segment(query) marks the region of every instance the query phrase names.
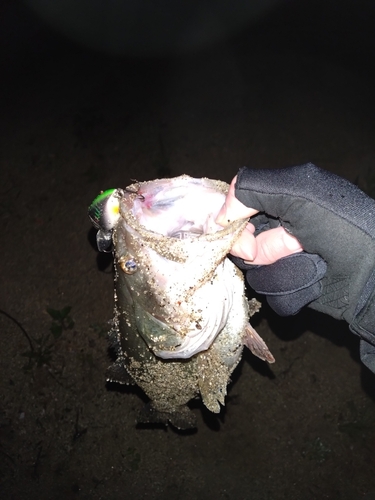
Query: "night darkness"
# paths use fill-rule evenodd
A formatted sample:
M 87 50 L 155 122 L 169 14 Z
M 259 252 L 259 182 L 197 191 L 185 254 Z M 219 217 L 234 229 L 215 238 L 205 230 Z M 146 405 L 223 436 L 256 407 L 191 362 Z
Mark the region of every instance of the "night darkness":
M 111 256 L 97 253 L 94 234 L 87 216 L 87 207 L 101 190 L 129 185 L 134 178 L 140 181 L 186 174 L 230 181 L 241 166 L 275 168 L 309 161 L 355 182 L 375 197 L 375 4 L 369 0 L 240 1 L 136 2 L 8 0 L 0 6 L 0 218 L 1 222 L 0 363 L 0 498 L 12 500 L 121 499 L 294 500 L 306 499 L 375 500 L 375 377 L 359 363 L 358 340 L 343 323 L 307 310 L 291 318 L 279 318 L 265 305 L 251 321 L 277 360 L 271 367 L 246 352 L 233 377 L 221 415 L 210 414 L 198 399 L 190 404 L 198 420 L 197 432 L 182 433 L 169 427 L 136 427 L 136 417 L 147 400 L 140 390 L 105 383 L 105 371 L 111 360 L 106 338 L 113 309 L 113 280 Z

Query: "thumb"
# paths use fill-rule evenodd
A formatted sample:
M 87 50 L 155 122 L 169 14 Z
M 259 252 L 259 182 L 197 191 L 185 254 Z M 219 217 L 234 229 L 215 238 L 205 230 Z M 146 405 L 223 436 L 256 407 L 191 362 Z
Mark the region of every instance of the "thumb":
M 303 248 L 298 240 L 290 234 L 282 227 L 278 227 L 261 233 L 255 238 L 256 246 L 255 258 L 247 263 L 257 265 L 265 265 L 274 263 L 279 259 L 286 256 L 303 251 Z

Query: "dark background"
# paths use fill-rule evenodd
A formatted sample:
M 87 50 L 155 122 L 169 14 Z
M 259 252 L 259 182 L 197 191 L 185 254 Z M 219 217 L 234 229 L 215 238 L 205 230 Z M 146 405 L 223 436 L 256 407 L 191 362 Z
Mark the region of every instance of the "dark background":
M 96 254 L 86 208 L 102 189 L 127 186 L 131 179 L 143 180 L 185 174 L 230 180 L 242 165 L 273 168 L 310 161 L 354 181 L 375 196 L 375 104 L 374 99 L 375 5 L 372 1 L 174 2 L 31 2 L 3 1 L 0 8 L 0 219 L 1 223 L 0 362 L 0 497 L 6 499 L 223 499 L 375 499 L 375 377 L 358 363 L 358 339 L 349 332 L 346 325 L 307 310 L 292 318 L 278 318 L 265 306 L 252 321 L 277 360 L 271 368 L 246 353 L 232 380 L 226 406 L 218 417 L 205 410 L 199 401 L 191 403 L 200 423 L 195 433 L 179 433 L 169 428 L 137 428 L 134 421 L 146 398 L 138 391 L 105 384 L 105 369 L 109 363 L 106 336 L 113 309 L 111 258 Z

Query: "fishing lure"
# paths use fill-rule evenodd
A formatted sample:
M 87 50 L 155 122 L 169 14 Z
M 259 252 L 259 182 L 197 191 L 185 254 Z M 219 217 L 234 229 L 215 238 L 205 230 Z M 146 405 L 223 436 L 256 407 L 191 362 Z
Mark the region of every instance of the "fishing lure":
M 107 252 L 111 251 L 113 230 L 117 223 L 120 217 L 120 200 L 124 195 L 124 191 L 134 194 L 144 202 L 144 197 L 138 193 L 138 189 L 134 190 L 130 188 L 125 188 L 125 190 L 121 189 L 109 189 L 101 192 L 94 200 L 88 208 L 88 215 L 93 225 L 98 231 L 96 237 L 97 245 L 99 252 Z
M 123 193 L 121 189 L 110 189 L 100 193 L 91 204 L 88 209 L 88 215 L 93 225 L 98 231 L 96 237 L 97 245 L 99 252 L 109 252 L 112 242 L 112 233 L 114 228 L 120 217 L 120 199 Z

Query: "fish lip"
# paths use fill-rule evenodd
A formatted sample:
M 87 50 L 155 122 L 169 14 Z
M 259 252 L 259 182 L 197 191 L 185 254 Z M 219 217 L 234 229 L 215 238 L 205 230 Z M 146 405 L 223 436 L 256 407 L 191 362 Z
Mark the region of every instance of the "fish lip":
M 202 352 L 207 351 L 225 326 L 233 304 L 233 286 L 229 279 L 233 272 L 234 265 L 228 260 L 228 266 L 222 266 L 220 273 L 216 276 L 214 290 L 211 289 L 211 284 L 205 283 L 202 288 L 198 291 L 198 295 L 190 304 L 187 314 L 191 320 L 185 331 L 179 332 L 173 325 L 169 325 L 165 318 L 158 317 L 158 321 L 176 331 L 177 337 L 181 335 L 181 342 L 171 345 L 166 348 L 160 344 L 159 350 L 155 344 L 151 349 L 156 356 L 165 359 L 182 359 L 187 360 Z M 202 313 L 202 310 L 197 310 L 198 305 L 202 297 L 206 295 L 208 290 L 216 297 L 222 298 L 223 302 L 223 306 L 218 309 L 216 300 L 209 302 Z M 194 319 L 194 317 L 199 312 L 203 314 Z
M 169 241 L 165 238 L 173 238 L 177 240 L 190 238 L 189 231 L 191 234 L 191 238 L 212 241 L 233 233 L 240 226 L 246 227 L 245 221 L 234 221 L 224 228 L 215 222 L 216 216 L 219 211 L 229 189 L 229 184 L 224 182 L 205 178 L 194 178 L 187 175 L 182 175 L 175 178 L 158 179 L 151 181 L 138 182 L 129 186 L 123 190 L 121 190 L 120 213 L 124 221 L 131 227 L 140 233 L 141 237 L 160 238 L 160 242 Z M 215 206 L 210 216 L 212 217 L 211 226 L 209 231 L 205 231 L 204 227 L 194 226 L 194 216 L 191 221 L 192 226 L 188 230 L 182 229 L 189 221 L 185 219 L 183 223 L 180 227 L 176 227 L 164 232 L 155 230 L 153 227 L 147 227 L 140 222 L 138 218 L 145 211 L 151 210 L 151 214 L 155 215 L 160 207 L 173 205 L 175 202 L 184 198 L 177 190 L 195 186 L 210 190 L 215 196 L 219 195 L 222 196 L 222 203 L 218 203 L 218 199 L 216 197 Z M 166 201 L 162 199 L 158 200 L 157 196 L 164 191 L 167 197 L 170 192 L 170 197 Z M 168 186 L 175 182 L 175 188 L 169 190 Z M 181 230 L 183 234 L 183 238 L 176 236 Z M 209 219 L 203 219 L 206 225 Z M 136 194 L 141 194 L 141 198 Z

